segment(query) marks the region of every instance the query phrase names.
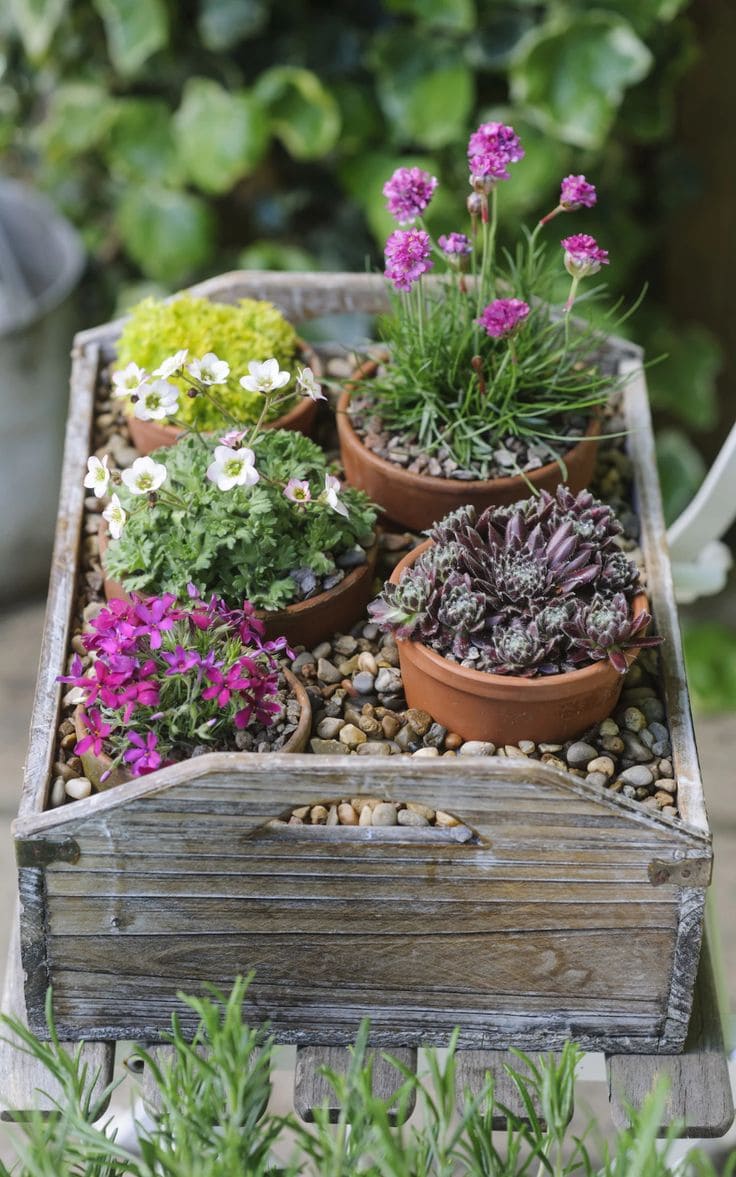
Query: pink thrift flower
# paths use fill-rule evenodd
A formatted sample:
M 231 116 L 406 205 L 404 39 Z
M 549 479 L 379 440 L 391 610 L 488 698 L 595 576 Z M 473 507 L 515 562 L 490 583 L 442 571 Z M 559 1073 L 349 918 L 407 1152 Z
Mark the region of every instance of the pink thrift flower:
M 419 167 L 403 168 L 397 169 L 383 187 L 383 193 L 387 198 L 387 209 L 398 222 L 403 225 L 410 224 L 425 211 L 430 202 L 438 183 L 437 179 Z
M 608 251 L 599 247 L 595 238 L 587 234 L 576 234 L 562 240 L 561 245 L 565 251 L 564 262 L 567 272 L 574 278 L 581 278 L 598 272 L 602 265 L 609 264 Z
M 512 127 L 498 122 L 488 122 L 481 125 L 470 137 L 468 148 L 468 159 L 471 175 L 479 179 L 496 180 L 506 180 L 510 178 L 507 165 L 522 160 L 525 154 L 518 136 Z
M 434 268 L 431 258 L 431 243 L 427 231 L 416 229 L 394 231 L 387 240 L 385 251 L 386 268 L 385 275 L 393 283 L 396 290 L 408 292 L 424 273 Z
M 472 251 L 472 246 L 470 240 L 465 234 L 457 232 L 452 232 L 448 235 L 441 235 L 438 239 L 438 243 L 443 252 L 448 255 L 469 255 Z
M 516 329 L 519 325 L 530 314 L 530 306 L 523 300 L 515 298 L 508 299 L 496 299 L 484 309 L 477 322 L 484 327 L 488 335 L 494 338 L 500 338 L 508 335 Z
M 302 481 L 295 478 L 289 480 L 284 489 L 284 495 L 290 501 L 300 505 L 305 504 L 311 501 L 311 490 L 307 481 Z
M 571 211 L 584 207 L 591 208 L 597 203 L 597 192 L 595 186 L 587 181 L 584 175 L 571 175 L 562 180 L 561 187 L 560 204 L 564 210 Z

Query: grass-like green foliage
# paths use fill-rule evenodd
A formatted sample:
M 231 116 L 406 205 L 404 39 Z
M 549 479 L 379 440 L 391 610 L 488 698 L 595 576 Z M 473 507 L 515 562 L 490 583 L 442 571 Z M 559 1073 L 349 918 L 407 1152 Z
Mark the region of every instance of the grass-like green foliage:
M 277 358 L 282 369 L 293 370 L 297 347 L 297 336 L 294 328 L 272 304 L 264 300 L 243 299 L 237 304 L 216 303 L 208 299 L 183 294 L 168 302 L 147 297 L 134 308 L 125 324 L 118 345 L 118 366 L 122 368 L 132 361 L 151 373 L 167 358 L 183 348 L 187 348 L 191 357 L 200 358 L 209 351 L 230 364 L 231 376 L 227 385 L 217 387 L 218 398 L 233 417 L 243 424 L 251 424 L 258 418 L 262 405 L 262 396 L 244 390 L 237 381 L 248 373 L 248 362 Z M 181 398 L 179 418 L 199 430 L 212 430 L 222 427 L 222 417 L 207 397 L 189 399 L 186 395 Z M 186 394 L 190 387 L 183 380 L 171 380 Z M 278 416 L 289 410 L 288 404 L 279 407 Z
M 668 1094 L 665 1082 L 659 1084 L 638 1111 L 631 1110 L 631 1128 L 618 1132 L 611 1147 L 603 1146 L 600 1165 L 592 1160 L 584 1137 L 574 1137 L 569 1128 L 581 1051 L 573 1044 L 565 1045 L 558 1062 L 550 1055 L 536 1061 L 520 1054 L 510 1073 L 530 1122 L 526 1124 L 496 1100 L 491 1076 L 476 1098 L 466 1094 L 459 1113 L 456 1036 L 444 1060 L 434 1049 L 426 1052 L 426 1071 L 418 1077 L 393 1059 L 404 1079 L 385 1100 L 372 1093 L 372 1064 L 366 1050 L 368 1024 L 361 1025 L 347 1074 L 325 1071 L 342 1107 L 336 1124 L 330 1124 L 327 1109 L 315 1109 L 315 1124 L 307 1127 L 293 1115 L 279 1116 L 267 1111 L 275 1047 L 266 1027 L 250 1027 L 242 1015 L 249 982 L 240 978 L 227 996 L 213 989 L 204 997 L 179 996 L 199 1022 L 192 1041 L 186 1039 L 176 1016 L 172 1019 L 171 1058 L 162 1064 L 140 1047 L 133 1051 L 150 1070 L 161 1101 L 150 1126 L 136 1125 L 138 1153 L 118 1142 L 102 1112 L 105 1096 L 91 1097 L 96 1076 L 83 1064 L 79 1049 L 71 1056 L 59 1043 L 47 1001 L 51 1042 L 41 1042 L 14 1019 L 2 1019 L 19 1047 L 42 1064 L 61 1089 L 58 1115 L 45 1119 L 38 1114 L 19 1125 L 18 1166 L 11 1171 L 0 1162 L 0 1177 L 145 1177 L 356 1177 L 357 1173 L 377 1177 L 611 1177 L 716 1177 L 714 1167 L 697 1151 L 675 1167 L 670 1159 L 677 1127 L 659 1142 L 656 1135 Z M 414 1095 L 420 1112 L 411 1128 L 396 1122 L 393 1112 L 405 1110 Z M 507 1115 L 507 1132 L 492 1135 L 493 1112 Z M 732 1177 L 736 1164 L 735 1153 L 721 1175 Z
M 376 514 L 365 493 L 344 485 L 340 495 L 350 514 L 347 519 L 319 500 L 329 466 L 322 449 L 300 433 L 269 429 L 260 434 L 253 447 L 261 480 L 254 486 L 221 491 L 205 477 L 212 458 L 212 450 L 197 435 L 187 435 L 174 445 L 153 455 L 167 466 L 166 489 L 186 502 L 186 508 L 161 499 L 153 508 L 140 510 L 140 502 L 122 486 L 118 490 L 121 502 L 131 515 L 119 540 L 111 541 L 104 558 L 108 573 L 125 584 L 126 589 L 149 594 L 171 593 L 186 600 L 188 583 L 193 582 L 204 596 L 215 593 L 234 605 L 246 599 L 259 608 L 277 610 L 293 602 L 296 588 L 291 572 L 308 567 L 320 578 L 335 571 L 335 558 L 359 542 L 369 543 Z M 283 486 L 291 478 L 308 481 L 314 501 L 302 509 L 285 498 Z
M 547 251 L 536 234 L 528 234 L 512 256 L 507 250 L 490 272 L 477 273 L 475 285 L 448 271 L 433 284 L 424 279 L 407 295 L 391 294 L 393 310 L 379 321 L 379 336 L 389 347 L 391 360 L 384 375 L 365 381 L 363 386 L 390 432 L 414 434 L 427 453 L 445 448 L 459 465 L 485 479 L 493 454 L 508 437 L 523 437 L 546 446 L 548 461 L 557 460 L 572 444 L 564 433 L 564 418 L 574 413 L 586 416 L 609 398 L 613 381 L 598 363 L 606 332 L 614 332 L 636 307 L 617 317 L 615 309 L 596 312 L 597 325 L 575 316 L 555 314 L 551 301 L 563 264 L 559 244 Z M 513 296 L 528 302 L 532 311 L 512 339 L 490 338 L 476 320 L 484 307 L 495 298 Z M 599 286 L 578 297 L 578 303 L 589 302 L 602 292 Z

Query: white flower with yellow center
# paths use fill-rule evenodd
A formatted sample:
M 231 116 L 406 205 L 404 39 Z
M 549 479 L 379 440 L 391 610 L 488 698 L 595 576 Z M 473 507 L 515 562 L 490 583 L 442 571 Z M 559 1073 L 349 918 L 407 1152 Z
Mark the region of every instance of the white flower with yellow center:
M 112 539 L 119 539 L 125 525 L 127 514 L 120 502 L 117 494 L 112 494 L 110 503 L 106 509 L 102 512 L 102 516 L 107 523 L 109 532 Z
M 208 352 L 200 359 L 192 359 L 187 368 L 189 374 L 197 381 L 207 386 L 225 384 L 230 374 L 230 366 L 227 361 L 221 360 L 212 352 Z
M 339 492 L 341 489 L 341 484 L 339 480 L 328 473 L 325 477 L 324 497 L 327 504 L 337 513 L 347 518 L 349 517 L 349 512 L 346 506 L 339 497 Z
M 299 371 L 297 378 L 297 385 L 301 392 L 315 401 L 328 399 L 323 394 L 321 386 L 317 381 L 311 368 L 305 367 Z
M 135 460 L 130 468 L 122 472 L 122 481 L 133 495 L 147 495 L 159 489 L 166 479 L 168 473 L 165 465 L 156 462 L 150 457 L 140 457 Z
M 145 384 L 148 378 L 147 373 L 135 363 L 131 362 L 125 368 L 112 373 L 112 394 L 114 398 L 125 398 L 139 391 Z
M 92 490 L 96 498 L 102 498 L 107 492 L 110 479 L 110 472 L 108 468 L 109 455 L 105 454 L 101 462 L 96 456 L 90 457 L 87 462 L 87 473 L 84 479 L 84 487 Z
M 153 371 L 153 376 L 166 380 L 173 376 L 179 375 L 183 369 L 186 363 L 189 349 L 185 348 L 178 351 L 172 356 L 163 361 L 161 365 Z
M 214 453 L 215 461 L 207 468 L 207 478 L 216 485 L 219 490 L 224 491 L 232 490 L 236 486 L 253 486 L 259 481 L 260 476 L 255 468 L 255 454 L 248 446 L 237 450 L 222 445 L 215 448 Z
M 251 361 L 248 366 L 250 375 L 240 378 L 240 384 L 246 391 L 264 394 L 276 391 L 284 387 L 291 378 L 290 373 L 280 369 L 278 362 L 274 357 L 263 362 Z
M 134 415 L 139 419 L 144 421 L 153 420 L 163 420 L 176 414 L 179 404 L 179 393 L 176 387 L 164 380 L 157 381 L 140 389 L 134 407 Z

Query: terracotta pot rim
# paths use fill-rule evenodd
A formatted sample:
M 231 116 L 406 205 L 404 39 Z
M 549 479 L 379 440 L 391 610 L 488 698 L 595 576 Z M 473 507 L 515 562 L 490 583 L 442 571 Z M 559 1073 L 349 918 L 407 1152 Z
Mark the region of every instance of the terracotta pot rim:
M 530 678 L 513 675 L 501 675 L 469 669 L 441 655 L 426 644 L 408 639 L 396 639 L 398 648 L 404 648 L 433 678 L 444 681 L 455 679 L 466 685 L 475 694 L 497 695 L 500 691 L 505 694 L 523 696 L 553 694 L 579 693 L 581 689 L 605 675 L 618 674 L 606 659 L 593 662 L 576 670 Z M 406 555 L 395 567 L 389 579 L 391 584 L 397 584 L 404 570 L 411 567 L 420 554 L 433 544 L 433 540 L 426 540 Z M 641 591 L 634 595 L 631 605 L 635 617 L 648 608 L 648 597 Z M 640 647 L 631 652 L 629 667 L 637 659 Z
M 463 487 L 467 487 L 471 493 L 511 490 L 515 485 L 523 489 L 560 469 L 558 461 L 553 461 L 526 473 L 525 478 L 520 475 L 503 476 L 484 480 L 478 479 L 460 480 L 410 472 L 405 468 L 377 455 L 365 445 L 353 426 L 347 408 L 354 389 L 346 387 L 339 397 L 336 412 L 337 427 L 342 441 L 360 447 L 364 461 L 395 481 L 411 486 L 419 482 L 439 494 L 451 494 L 455 498 Z M 597 443 L 601 430 L 600 414 L 592 413 L 584 435 L 561 456 L 564 463 L 573 454 L 587 444 Z M 528 497 L 520 492 L 519 498 Z
M 271 429 L 287 427 L 304 418 L 311 418 L 317 410 L 317 402 L 307 396 L 303 396 L 286 412 L 271 421 L 266 422 L 263 427 Z M 297 339 L 297 356 L 309 364 L 317 379 L 323 375 L 323 368 L 322 363 L 316 351 L 305 340 Z M 181 437 L 185 435 L 188 431 L 166 421 L 157 421 L 153 422 L 139 422 L 144 425 L 152 424 L 157 426 L 171 438 L 170 444 L 174 444 Z M 126 423 L 134 416 L 131 412 L 126 412 Z M 223 423 L 222 430 L 227 431 L 227 425 Z M 215 430 L 212 435 L 219 432 Z
M 297 699 L 300 705 L 300 713 L 297 727 L 283 746 L 276 751 L 280 753 L 299 753 L 305 748 L 311 732 L 312 714 L 309 696 L 302 682 L 287 668 L 282 668 L 280 672 L 286 681 L 289 690 Z M 82 717 L 82 706 L 80 703 L 74 710 L 73 720 L 78 736 L 87 730 Z M 114 771 L 114 776 L 123 777 L 108 787 L 115 787 L 119 784 L 135 779 L 121 763 Z M 93 758 L 102 769 L 109 768 L 112 762 L 111 757 L 104 752 L 100 755 Z M 225 752 L 229 755 L 250 756 L 250 752 L 237 750 L 225 750 L 212 747 L 211 752 Z M 183 763 L 193 757 L 186 757 L 174 763 Z M 96 787 L 105 791 L 106 784 L 100 786 L 98 781 Z
M 290 618 L 298 617 L 330 598 L 334 599 L 352 590 L 355 585 L 367 572 L 369 576 L 375 567 L 378 553 L 378 535 L 376 530 L 372 545 L 365 549 L 366 557 L 365 561 L 349 571 L 337 585 L 314 596 L 287 606 L 283 609 L 272 611 L 256 608 L 256 615 L 259 619 L 274 623 L 279 617 Z M 104 566 L 104 555 L 110 542 L 106 522 L 100 518 L 98 533 L 99 551 L 103 574 L 103 590 L 107 600 L 112 599 L 115 593 L 108 594 L 108 588 L 119 589 L 123 595 L 121 599 L 130 600 L 130 595 L 123 585 L 107 575 Z M 148 595 L 142 592 L 141 596 Z

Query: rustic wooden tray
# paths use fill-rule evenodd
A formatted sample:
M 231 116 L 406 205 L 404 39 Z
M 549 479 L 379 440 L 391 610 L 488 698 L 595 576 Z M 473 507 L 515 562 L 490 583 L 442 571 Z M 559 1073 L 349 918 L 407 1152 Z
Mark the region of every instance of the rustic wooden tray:
M 256 969 L 250 996 L 252 1017 L 270 1018 L 279 1041 L 324 1045 L 349 1043 L 363 1015 L 371 1017 L 373 1042 L 393 1047 L 445 1042 L 456 1024 L 464 1047 L 554 1049 L 571 1036 L 585 1047 L 619 1053 L 678 1052 L 684 1045 L 697 970 L 712 853 L 692 726 L 657 481 L 645 381 L 638 348 L 612 340 L 621 371 L 626 372 L 625 406 L 652 605 L 664 643 L 661 662 L 681 818 L 675 820 L 549 766 L 529 761 L 383 759 L 212 753 L 47 813 L 60 697 L 56 678 L 65 664 L 73 607 L 95 389 L 99 365 L 112 358 L 119 323 L 77 335 L 56 547 L 24 788 L 15 833 L 21 901 L 21 943 L 28 1022 L 42 1034 L 45 991 L 51 983 L 59 1033 L 67 1040 L 160 1039 L 175 1008 L 188 1020 L 175 994 L 210 981 L 227 988 L 236 974 Z M 270 297 L 293 321 L 346 311 L 374 313 L 386 307 L 383 281 L 375 276 L 235 273 L 205 283 L 194 291 L 226 302 L 245 296 Z M 293 806 L 360 794 L 427 803 L 457 815 L 473 835 L 459 841 L 451 831 L 275 828 L 266 824 Z

